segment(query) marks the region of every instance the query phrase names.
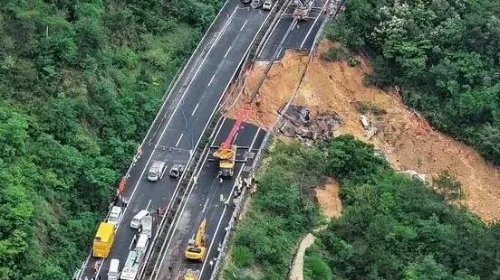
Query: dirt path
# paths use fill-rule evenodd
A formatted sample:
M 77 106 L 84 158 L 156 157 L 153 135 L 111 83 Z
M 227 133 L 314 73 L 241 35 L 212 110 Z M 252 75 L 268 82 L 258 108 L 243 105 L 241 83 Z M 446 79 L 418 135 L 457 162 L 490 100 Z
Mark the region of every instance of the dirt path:
M 303 272 L 304 258 L 305 250 L 313 244 L 315 239 L 314 235 L 310 233 L 308 233 L 302 240 L 300 243 L 299 248 L 292 265 L 290 276 L 289 280 L 303 280 Z

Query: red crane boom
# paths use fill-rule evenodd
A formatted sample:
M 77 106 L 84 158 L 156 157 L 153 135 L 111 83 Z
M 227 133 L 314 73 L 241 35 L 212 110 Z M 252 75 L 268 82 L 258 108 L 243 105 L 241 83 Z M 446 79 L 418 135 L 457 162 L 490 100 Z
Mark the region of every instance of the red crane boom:
M 251 107 L 251 103 L 246 103 L 240 108 L 236 121 L 231 130 L 229 134 L 225 140 L 220 146 L 219 149 L 221 150 L 226 149 L 230 149 L 233 141 L 236 134 L 239 130 L 243 122 L 246 118 Z

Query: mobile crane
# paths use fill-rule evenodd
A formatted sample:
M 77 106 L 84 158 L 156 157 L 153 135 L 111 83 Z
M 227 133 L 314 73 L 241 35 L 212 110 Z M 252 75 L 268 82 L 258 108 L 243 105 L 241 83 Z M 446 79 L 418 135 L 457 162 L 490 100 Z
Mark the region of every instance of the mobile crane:
M 236 121 L 227 137 L 219 147 L 218 150 L 213 153 L 213 156 L 219 160 L 219 177 L 232 177 L 234 174 L 235 161 L 237 149 L 237 146 L 232 144 L 235 137 L 247 115 L 251 107 L 251 103 L 247 103 L 241 107 Z
M 185 251 L 185 257 L 187 260 L 196 261 L 203 261 L 204 257 L 205 257 L 206 251 L 204 235 L 207 222 L 205 218 L 201 223 L 197 230 L 197 232 L 194 239 L 189 240 L 188 246 Z

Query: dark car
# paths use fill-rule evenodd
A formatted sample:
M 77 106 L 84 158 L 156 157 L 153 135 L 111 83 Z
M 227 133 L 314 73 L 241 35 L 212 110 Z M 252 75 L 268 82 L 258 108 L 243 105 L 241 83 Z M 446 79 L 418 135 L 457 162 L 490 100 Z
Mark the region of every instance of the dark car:
M 240 1 L 244 4 L 249 4 L 252 0 L 242 0 Z

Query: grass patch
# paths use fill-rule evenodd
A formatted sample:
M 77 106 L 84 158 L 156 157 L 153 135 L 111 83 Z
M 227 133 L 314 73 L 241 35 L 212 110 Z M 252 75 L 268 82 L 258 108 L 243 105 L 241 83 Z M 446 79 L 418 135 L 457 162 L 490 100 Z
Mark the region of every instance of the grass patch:
M 348 65 L 351 67 L 355 67 L 359 65 L 360 63 L 347 49 L 341 46 L 335 46 L 331 47 L 325 52 L 321 54 L 321 58 L 326 61 L 332 62 L 341 61 L 347 61 Z
M 357 102 L 355 105 L 357 111 L 362 114 L 371 113 L 376 116 L 386 115 L 387 111 L 368 101 L 360 101 L 362 102 Z

